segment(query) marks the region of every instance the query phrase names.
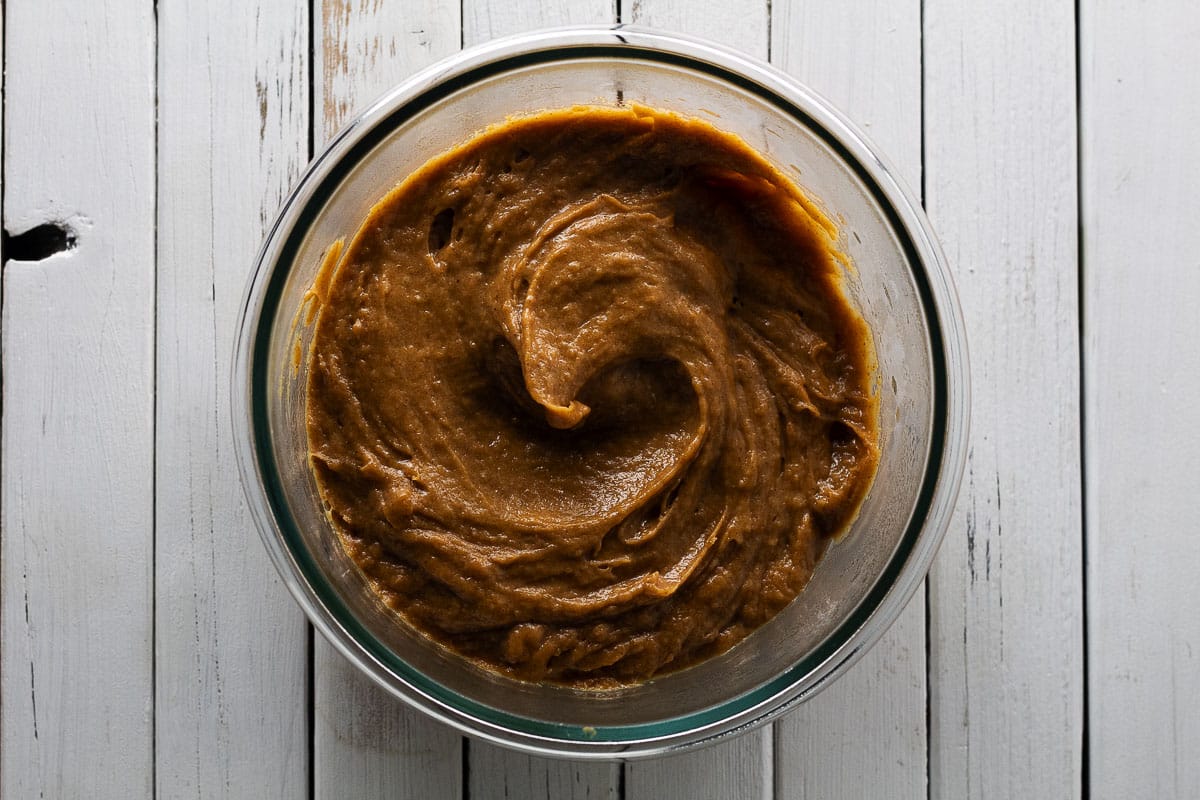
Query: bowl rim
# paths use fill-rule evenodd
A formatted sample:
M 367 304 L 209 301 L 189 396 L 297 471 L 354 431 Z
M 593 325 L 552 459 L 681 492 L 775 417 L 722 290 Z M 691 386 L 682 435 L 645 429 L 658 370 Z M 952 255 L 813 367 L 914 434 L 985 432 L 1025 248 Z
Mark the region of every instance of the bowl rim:
M 315 157 L 283 204 L 261 248 L 244 293 L 235 344 L 230 393 L 238 468 L 251 515 L 276 570 L 313 625 L 339 652 L 386 690 L 421 711 L 470 735 L 532 754 L 583 759 L 629 759 L 667 754 L 732 736 L 768 722 L 808 698 L 849 669 L 891 627 L 927 573 L 950 520 L 965 465 L 969 407 L 967 357 L 964 324 L 946 260 L 919 203 L 864 134 L 818 94 L 776 68 L 728 47 L 692 37 L 620 24 L 538 30 L 468 48 L 409 77 L 364 109 Z M 346 171 L 407 119 L 474 82 L 522 67 L 586 58 L 629 59 L 692 69 L 723 80 L 774 105 L 810 128 L 855 172 L 883 211 L 905 252 L 929 329 L 933 404 L 930 446 L 916 506 L 901 540 L 878 579 L 858 606 L 818 647 L 768 682 L 712 707 L 655 722 L 596 727 L 550 722 L 494 709 L 448 689 L 407 664 L 364 628 L 325 581 L 295 528 L 273 466 L 271 434 L 266 421 L 266 398 L 272 383 L 266 369 L 269 335 L 287 271 L 274 266 L 291 264 L 307 230 Z

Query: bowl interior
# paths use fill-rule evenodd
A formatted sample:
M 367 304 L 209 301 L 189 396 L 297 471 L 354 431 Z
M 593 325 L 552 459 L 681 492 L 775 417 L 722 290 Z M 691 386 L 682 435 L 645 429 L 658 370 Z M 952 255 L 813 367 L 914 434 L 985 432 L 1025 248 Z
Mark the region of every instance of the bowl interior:
M 914 543 L 934 433 L 935 370 L 928 309 L 913 275 L 921 272 L 910 242 L 863 173 L 832 136 L 800 111 L 683 58 L 617 56 L 583 51 L 514 60 L 454 80 L 417 102 L 395 100 L 333 146 L 338 157 L 319 186 L 299 195 L 297 207 L 272 235 L 280 245 L 263 298 L 250 365 L 258 389 L 253 422 L 260 475 L 272 502 L 275 525 L 296 570 L 338 627 L 353 639 L 370 671 L 405 684 L 435 702 L 496 725 L 554 738 L 615 740 L 700 726 L 732 715 L 783 691 L 833 657 L 874 610 Z M 339 238 L 352 236 L 371 206 L 414 168 L 487 126 L 513 115 L 576 104 L 614 105 L 638 103 L 705 119 L 745 140 L 795 180 L 840 226 L 840 246 L 855 266 L 846 276 L 846 287 L 874 333 L 881 418 L 881 459 L 874 485 L 849 533 L 830 548 L 807 588 L 782 613 L 727 653 L 692 668 L 636 686 L 600 693 L 514 681 L 481 670 L 413 633 L 378 603 L 341 548 L 324 514 L 308 464 L 304 416 L 307 349 L 311 331 L 296 314 L 327 249 Z

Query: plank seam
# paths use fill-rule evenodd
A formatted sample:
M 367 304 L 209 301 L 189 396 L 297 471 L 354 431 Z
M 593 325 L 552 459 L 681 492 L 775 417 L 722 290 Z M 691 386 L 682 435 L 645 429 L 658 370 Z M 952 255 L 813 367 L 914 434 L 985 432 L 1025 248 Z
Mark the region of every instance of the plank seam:
M 767 736 L 762 737 L 764 741 L 763 766 L 763 796 L 773 798 L 773 800 L 784 800 L 780 795 L 780 782 L 778 774 L 778 766 L 779 760 L 775 757 L 779 749 L 779 727 L 773 721 L 769 726 Z M 766 60 L 773 65 L 773 0 L 766 0 Z
M 933 740 L 932 697 L 932 668 L 931 597 L 929 573 L 927 573 L 923 589 L 924 601 L 925 675 L 925 716 L 926 738 L 924 774 L 927 800 L 933 800 L 933 784 L 931 776 Z M 922 209 L 927 208 L 927 148 L 926 125 L 926 60 L 925 37 L 925 0 L 918 2 L 919 64 L 919 159 L 920 167 L 919 190 Z
M 460 739 L 460 795 L 463 800 L 470 800 L 471 790 L 470 738 L 464 734 Z M 466 0 L 459 0 L 459 50 L 466 49 Z
M 470 800 L 471 793 L 470 782 L 471 769 L 470 766 L 470 738 L 463 735 L 460 748 L 461 760 L 461 797 L 465 800 Z
M 5 180 L 4 135 L 3 119 L 6 108 L 6 74 L 7 41 L 6 5 L 0 0 L 0 230 L 6 230 L 4 195 Z M 0 239 L 0 420 L 3 420 L 4 374 L 2 311 L 4 306 L 5 262 L 4 242 Z M 0 525 L 0 575 L 5 574 L 3 559 L 3 525 Z M 4 507 L 3 481 L 0 481 L 0 512 Z M 0 690 L 0 721 L 4 718 L 3 698 L 4 693 Z M 4 619 L 6 610 L 3 606 L 2 594 L 0 594 L 0 622 Z M 0 424 L 0 454 L 3 454 L 3 426 Z M 0 744 L 0 772 L 3 768 L 3 748 Z M 4 686 L 2 665 L 0 667 L 0 687 Z
M 317 731 L 315 723 L 316 690 L 315 685 L 315 630 L 311 622 L 305 619 L 307 673 L 305 682 L 307 738 L 308 746 L 307 773 L 307 796 L 312 800 L 316 799 L 316 741 Z M 317 0 L 308 0 L 308 28 L 307 35 L 308 43 L 307 85 L 308 119 L 307 156 L 310 163 L 314 157 L 316 129 L 315 116 L 315 66 L 317 57 L 316 42 L 317 21 L 315 8 Z
M 1074 40 L 1076 154 L 1077 161 L 1076 190 L 1077 248 L 1076 252 L 1079 391 L 1079 424 L 1081 573 L 1082 693 L 1080 793 L 1082 800 L 1090 799 L 1090 749 L 1089 745 L 1090 697 L 1088 632 L 1089 628 L 1088 599 L 1088 531 L 1089 527 L 1087 493 L 1086 358 L 1084 224 L 1083 164 L 1084 160 L 1083 125 L 1081 4 L 1080 0 L 1074 0 Z
M 314 122 L 315 108 L 315 62 L 316 58 L 315 35 L 316 21 L 315 0 L 308 0 L 308 47 L 309 55 L 307 68 L 308 78 L 307 96 L 308 104 L 308 126 L 307 155 L 310 162 L 315 155 L 315 126 Z
M 150 716 L 151 756 L 150 778 L 151 796 L 157 798 L 159 793 L 158 780 L 158 734 L 157 595 L 157 527 L 158 515 L 157 504 L 158 494 L 157 469 L 158 437 L 157 424 L 159 408 L 158 381 L 159 235 L 160 187 L 159 180 L 159 156 L 160 130 L 159 126 L 161 49 L 160 23 L 158 0 L 153 0 L 152 7 L 155 40 L 154 45 L 154 95 L 153 148 L 154 179 L 152 244 L 154 256 L 152 287 L 153 301 L 150 368 L 152 392 L 151 437 L 151 541 L 150 545 L 151 643 L 151 669 L 150 673 L 151 691 Z
M 766 0 L 766 58 L 769 63 L 773 63 L 773 0 Z
M 307 623 L 306 659 L 308 664 L 305 689 L 307 705 L 306 722 L 308 729 L 308 738 L 307 793 L 311 800 L 315 800 L 316 728 L 315 723 L 315 652 L 314 629 L 311 623 Z

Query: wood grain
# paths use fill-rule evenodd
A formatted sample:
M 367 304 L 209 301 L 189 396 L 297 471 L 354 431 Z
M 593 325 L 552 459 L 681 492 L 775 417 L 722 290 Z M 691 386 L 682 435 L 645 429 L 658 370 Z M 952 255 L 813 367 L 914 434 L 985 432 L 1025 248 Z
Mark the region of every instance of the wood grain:
M 927 208 L 954 270 L 967 324 L 972 380 L 972 437 L 966 478 L 955 516 L 930 580 L 931 670 L 930 797 L 1079 797 L 1081 789 L 1083 668 L 1076 188 L 1076 136 L 1073 9 L 1070 4 L 925 1 L 925 107 Z
M 246 510 L 232 449 L 229 377 L 236 317 L 253 258 L 282 198 L 306 163 L 308 128 L 308 14 L 305 8 L 280 0 L 256 4 L 191 2 L 161 4 L 159 12 L 158 318 L 156 460 L 156 780 L 160 796 L 238 797 L 304 794 L 308 781 L 308 640 L 305 619 L 276 576 Z
M 837 682 L 776 724 L 776 789 L 778 797 L 863 797 L 924 798 L 926 793 L 927 708 L 924 603 L 921 590 L 882 640 Z M 917 190 L 921 180 L 921 45 L 919 0 L 885 0 L 840 4 L 811 0 L 774 0 L 772 61 L 822 94 L 857 122 L 891 160 L 903 180 Z
M 622 800 L 620 793 L 621 764 L 613 762 L 581 762 L 525 756 L 479 740 L 472 740 L 469 745 L 470 771 L 470 800 L 507 800 L 512 797 L 527 800 Z
M 626 0 L 622 5 L 622 20 L 636 25 L 677 32 L 708 39 L 765 60 L 769 57 L 771 4 L 765 0 L 752 0 L 734 3 L 710 0 Z
M 632 763 L 626 767 L 626 796 L 629 800 L 679 798 L 771 798 L 773 793 L 773 737 L 771 727 L 700 750 L 672 757 Z M 666 29 L 711 39 L 765 60 L 769 53 L 769 4 L 763 0 L 741 3 L 716 2 L 688 3 L 677 0 L 633 0 L 623 18 L 633 24 Z
M 1190 215 L 1200 177 L 1200 82 L 1195 78 L 1200 11 L 1193 3 L 1080 0 L 1078 21 L 1070 4 L 771 0 L 739 4 L 674 0 L 324 0 L 308 5 L 276 0 L 136 3 L 4 2 L 0 22 L 3 249 L 0 282 L 0 797 L 306 796 L 309 764 L 317 797 L 487 798 L 681 797 L 918 797 L 926 794 L 936 798 L 1019 796 L 1111 798 L 1200 796 L 1200 629 L 1190 590 L 1200 559 L 1191 449 L 1200 436 L 1195 308 L 1200 305 L 1200 236 Z M 773 59 L 843 107 L 880 143 L 912 186 L 920 186 L 922 116 L 928 208 L 955 270 L 968 324 L 974 385 L 972 454 L 961 504 L 929 582 L 929 725 L 926 731 L 924 603 L 919 595 L 887 638 L 846 677 L 775 726 L 720 748 L 623 767 L 532 759 L 462 738 L 384 695 L 317 637 L 310 667 L 304 621 L 278 583 L 246 517 L 231 458 L 226 385 L 234 309 L 264 226 L 302 165 L 310 129 L 318 147 L 380 91 L 465 43 L 566 22 L 611 23 L 623 21 L 695 33 Z M 69 227 L 75 247 L 35 262 L 21 233 L 47 222 Z M 1083 771 L 1083 574 L 1087 570 L 1087 765 Z M 1076 153 L 1075 22 L 1081 49 Z M 311 732 L 304 683 L 310 673 L 316 700 Z M 1081 387 L 1086 484 L 1081 515 Z M 309 120 L 308 65 L 312 63 L 314 112 Z
M 369 681 L 317 634 L 314 644 L 314 720 L 313 743 L 314 791 L 315 798 L 413 798 L 417 800 L 438 800 L 462 797 L 462 739 L 451 730 L 408 707 Z M 458 6 L 432 0 L 328 0 L 318 3 L 320 30 L 316 32 L 315 73 L 321 77 L 314 87 L 314 107 L 321 117 L 314 119 L 314 142 L 327 142 L 353 113 L 417 70 L 459 49 L 461 24 Z
M 459 49 L 461 26 L 458 4 L 437 0 L 320 0 L 313 5 L 318 9 L 315 61 L 318 78 L 314 86 L 314 110 L 318 117 L 314 122 L 318 147 L 332 138 L 353 113 L 364 108 L 378 96 L 413 73 Z
M 1200 505 L 1195 466 L 1200 420 L 1195 400 L 1200 391 L 1200 351 L 1196 338 L 1200 290 L 1200 230 L 1195 223 L 1200 165 L 1195 133 L 1200 124 L 1200 83 L 1197 79 L 1200 5 L 1181 2 L 1146 5 L 1121 0 L 1087 0 L 1080 5 L 1081 71 L 1085 415 L 1090 789 L 1093 798 L 1200 798 L 1200 622 L 1194 588 L 1200 565 Z
M 599 24 L 604 25 L 616 22 L 617 0 L 522 0 L 515 2 L 500 0 L 463 0 L 463 45 L 470 46 L 499 37 L 512 35 L 533 29 L 569 25 Z
M 686 798 L 690 800 L 726 800 L 731 797 L 746 800 L 769 800 L 776 796 L 774 781 L 773 727 L 767 726 L 734 739 L 683 754 L 630 763 L 626 767 L 626 799 L 631 800 L 650 800 L 656 798 Z
M 316 700 L 314 726 L 314 793 L 316 798 L 381 798 L 421 800 L 456 800 L 463 797 L 461 737 L 451 729 L 406 706 L 380 688 L 348 662 L 318 635 Z
M 0 704 L 0 795 L 7 797 L 150 797 L 153 791 L 152 682 L 154 216 L 154 19 L 151 4 L 46 2 L 5 4 L 4 230 L 17 235 L 48 222 L 70 231 L 75 247 L 35 262 L 17 260 L 10 245 L 3 266 L 3 344 L 2 501 Z

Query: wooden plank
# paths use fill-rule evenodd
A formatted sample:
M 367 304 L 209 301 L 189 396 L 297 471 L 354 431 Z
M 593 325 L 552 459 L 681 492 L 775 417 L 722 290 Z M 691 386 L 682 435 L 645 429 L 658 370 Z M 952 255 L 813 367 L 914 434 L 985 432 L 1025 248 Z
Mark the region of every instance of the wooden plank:
M 456 800 L 463 797 L 461 737 L 449 727 L 435 722 L 385 692 L 340 655 L 318 635 L 314 736 L 314 794 L 316 798 L 384 798 L 420 800 Z
M 687 798 L 691 800 L 722 800 L 732 798 L 771 800 L 775 795 L 773 774 L 774 768 L 773 726 L 768 726 L 725 742 L 682 754 L 650 760 L 633 762 L 626 766 L 626 799 L 633 800 L 657 798 Z
M 539 800 L 598 798 L 614 798 L 618 796 L 621 767 L 611 764 L 537 758 L 510 751 L 476 739 L 469 746 L 470 795 L 473 800 L 516 797 Z M 523 0 L 516 2 L 501 0 L 463 0 L 463 45 L 470 46 L 535 28 L 587 24 L 610 24 L 616 21 L 614 0 Z
M 511 797 L 526 800 L 623 800 L 620 794 L 621 764 L 614 762 L 582 762 L 525 756 L 479 740 L 471 740 L 469 744 L 470 773 L 469 796 L 472 800 L 506 800 Z
M 160 796 L 301 796 L 308 786 L 308 637 L 305 619 L 278 579 L 246 511 L 232 448 L 229 379 L 236 317 L 253 257 L 280 201 L 306 162 L 308 130 L 308 9 L 284 0 L 266 0 L 254 4 L 189 2 L 159 5 L 158 321 L 156 459 L 156 783 Z
M 692 0 L 634 0 L 623 4 L 622 20 L 632 24 L 706 38 L 765 60 L 769 54 L 771 4 L 765 0 L 735 3 L 706 0 L 699 2 Z
M 1195 447 L 1200 438 L 1200 418 L 1194 401 L 1200 390 L 1200 353 L 1195 334 L 1200 295 L 1200 231 L 1194 221 L 1200 161 L 1194 133 L 1200 123 L 1200 82 L 1196 82 L 1200 5 L 1180 2 L 1144 5 L 1123 0 L 1086 0 L 1080 6 L 1082 146 L 1082 181 L 1087 562 L 1089 788 L 1092 797 L 1200 797 L 1200 627 L 1194 588 L 1200 565 L 1200 503 L 1195 476 Z
M 956 276 L 967 325 L 972 371 L 972 439 L 967 475 L 954 520 L 931 577 L 930 606 L 931 739 L 930 796 L 938 798 L 997 796 L 1079 797 L 1082 754 L 1082 572 L 1080 490 L 1076 142 L 1073 9 L 1070 3 L 1014 2 L 1001 7 L 985 1 L 927 0 L 925 4 L 925 113 L 927 206 Z
M 694 752 L 672 757 L 631 763 L 626 767 L 626 796 L 629 800 L 657 798 L 771 798 L 773 791 L 773 737 L 771 728 L 767 728 Z M 625 19 L 634 24 L 679 31 L 687 34 L 708 38 L 765 60 L 769 50 L 769 4 L 764 0 L 745 3 L 732 3 L 707 0 L 702 3 L 687 3 L 680 0 L 634 0 Z
M 45 1 L 6 4 L 4 199 L 4 228 L 17 235 L 48 222 L 70 231 L 75 247 L 38 261 L 29 239 L 10 239 L 3 268 L 2 541 L 0 691 L 0 795 L 7 797 L 151 797 L 153 789 L 152 657 L 155 27 L 151 3 Z
M 604 25 L 615 23 L 618 0 L 511 0 L 463 0 L 463 45 L 470 46 L 499 37 L 512 35 L 533 29 L 569 25 L 597 24 Z
M 923 599 L 919 592 L 887 635 L 850 671 L 827 689 L 776 723 L 776 789 L 778 797 L 857 797 L 924 798 L 926 789 L 926 701 Z
M 314 636 L 314 794 L 316 798 L 409 798 L 431 800 L 462 797 L 462 737 L 405 705 L 366 679 L 319 635 Z M 314 74 L 320 76 L 314 88 L 314 139 L 319 144 L 329 140 L 354 112 L 415 71 L 459 49 L 461 24 L 458 5 L 431 0 L 378 0 L 370 4 L 350 0 L 324 0 L 316 5 L 320 12 Z
M 923 592 L 919 591 L 893 627 L 873 649 L 839 681 L 776 724 L 776 791 L 780 797 L 861 797 L 924 798 L 926 790 L 927 705 L 924 606 Z M 921 39 L 919 2 L 882 0 L 844 4 L 807 0 L 774 0 L 772 61 L 825 96 L 854 119 L 885 153 L 911 188 L 919 189 L 921 177 Z
M 461 26 L 458 4 L 449 4 L 441 0 L 373 0 L 369 3 L 356 0 L 321 0 L 314 5 L 319 11 L 316 51 L 314 55 L 317 79 L 314 86 L 314 129 L 318 146 L 330 140 L 352 115 L 406 77 L 459 49 Z

